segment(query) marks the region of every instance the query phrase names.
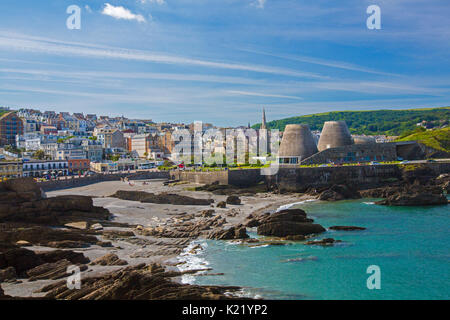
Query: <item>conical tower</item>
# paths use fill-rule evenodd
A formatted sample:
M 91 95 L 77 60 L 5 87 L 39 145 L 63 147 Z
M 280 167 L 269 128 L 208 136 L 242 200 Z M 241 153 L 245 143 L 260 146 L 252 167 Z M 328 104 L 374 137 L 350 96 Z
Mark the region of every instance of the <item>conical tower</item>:
M 331 148 L 334 148 L 353 144 L 353 140 L 350 133 L 345 121 L 328 121 L 324 123 L 324 124 L 318 144 L 318 150 L 321 151 Z
M 296 164 L 318 152 L 317 147 L 312 134 L 310 128 L 307 124 L 292 124 L 286 126 L 282 139 L 280 147 L 279 152 L 280 163 Z

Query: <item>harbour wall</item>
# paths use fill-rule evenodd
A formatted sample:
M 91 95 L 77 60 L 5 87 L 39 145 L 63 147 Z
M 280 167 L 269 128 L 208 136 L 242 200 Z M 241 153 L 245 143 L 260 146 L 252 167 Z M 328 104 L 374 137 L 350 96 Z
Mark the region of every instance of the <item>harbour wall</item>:
M 142 172 L 118 174 L 97 174 L 92 176 L 76 178 L 70 178 L 62 180 L 56 180 L 41 182 L 39 182 L 39 186 L 45 191 L 51 191 L 63 189 L 80 187 L 101 182 L 108 181 L 119 181 L 123 178 L 127 178 L 130 180 L 136 180 L 159 179 L 169 179 L 169 172 L 167 171 L 153 172 L 155 171 L 142 171 Z
M 443 162 L 441 163 L 427 163 L 400 165 L 373 165 L 351 166 L 329 167 L 307 167 L 303 168 L 281 167 L 276 175 L 268 176 L 262 176 L 259 169 L 253 169 L 207 172 L 171 171 L 171 179 L 186 181 L 203 184 L 219 183 L 220 184 L 227 184 L 239 187 L 244 187 L 254 185 L 263 181 L 272 186 L 276 186 L 281 190 L 285 191 L 300 192 L 310 188 L 317 188 L 329 186 L 336 184 L 343 184 L 361 189 L 378 187 L 397 180 L 403 180 L 407 175 L 409 179 L 414 178 L 416 173 L 422 177 L 434 177 L 444 173 L 450 173 L 450 162 Z

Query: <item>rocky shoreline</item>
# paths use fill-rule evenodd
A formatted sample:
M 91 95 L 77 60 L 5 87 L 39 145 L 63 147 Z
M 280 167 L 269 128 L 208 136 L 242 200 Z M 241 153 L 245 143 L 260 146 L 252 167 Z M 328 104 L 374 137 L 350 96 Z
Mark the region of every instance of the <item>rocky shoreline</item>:
M 367 190 L 355 190 L 347 186 L 335 185 L 320 189 L 309 189 L 303 194 L 279 194 L 271 192 L 263 185 L 242 189 L 215 184 L 202 186 L 187 184 L 168 184 L 163 181 L 150 181 L 128 184 L 121 182 L 104 182 L 88 186 L 52 192 L 45 196 L 32 179 L 9 180 L 0 184 L 0 299 L 27 298 L 64 299 L 227 299 L 240 290 L 235 287 L 200 286 L 181 284 L 179 279 L 184 275 L 214 275 L 206 268 L 183 271 L 177 258 L 196 239 L 237 240 L 248 246 L 271 245 L 283 245 L 290 241 L 300 241 L 307 245 L 331 246 L 341 241 L 330 238 L 313 239 L 327 230 L 315 222 L 302 209 L 278 209 L 284 205 L 310 200 L 333 201 L 364 198 L 383 198 L 378 205 L 444 205 L 448 203 L 445 193 L 449 191 L 450 175 L 443 175 L 425 181 L 407 179 L 384 187 Z M 81 290 L 69 290 L 64 279 L 68 276 L 67 267 L 79 267 L 83 284 Z M 364 230 L 364 226 L 331 226 L 330 230 L 357 232 Z M 250 239 L 246 231 L 251 228 L 264 238 Z M 202 249 L 193 247 L 192 254 Z
M 208 192 L 183 191 L 184 186 L 163 186 L 163 182 L 149 182 L 139 187 L 134 187 L 118 182 L 104 182 L 105 188 L 95 188 L 95 185 L 49 193 L 47 198 L 31 179 L 19 179 L 0 183 L 0 258 L 0 285 L 3 298 L 96 299 L 211 299 L 228 298 L 237 288 L 202 287 L 179 284 L 180 277 L 186 273 L 195 274 L 205 270 L 191 270 L 180 272 L 173 261 L 192 241 L 199 238 L 234 239 L 247 236 L 244 228 L 235 228 L 235 223 L 251 210 L 266 207 L 273 200 L 267 195 L 263 195 L 260 201 L 254 199 L 251 204 L 239 204 L 242 198 L 218 195 L 212 200 Z M 79 293 L 64 291 L 68 266 L 77 266 L 81 272 L 83 288 Z M 121 291 L 115 292 L 118 288 L 143 282 L 148 284 L 130 294 Z M 152 283 L 167 287 L 167 293 L 151 293 Z M 277 203 L 291 203 L 293 196 L 281 196 Z M 169 198 L 164 197 L 168 190 L 175 191 Z M 159 269 L 157 278 L 149 269 Z M 108 293 L 93 293 L 94 287 Z M 113 187 L 114 192 L 101 193 Z M 151 193 L 146 190 L 156 189 L 158 193 Z

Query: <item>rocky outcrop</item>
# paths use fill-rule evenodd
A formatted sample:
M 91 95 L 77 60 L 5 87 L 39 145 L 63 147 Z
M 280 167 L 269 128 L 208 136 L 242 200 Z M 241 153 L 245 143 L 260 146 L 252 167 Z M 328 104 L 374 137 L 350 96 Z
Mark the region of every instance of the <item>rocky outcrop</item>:
M 71 251 L 72 250 L 53 250 L 55 251 L 50 251 L 36 252 L 37 255 L 40 259 L 46 263 L 54 263 L 60 260 L 67 260 L 71 262 L 73 264 L 86 264 L 90 262 L 89 258 L 85 257 L 83 253 Z
M 226 202 L 225 201 L 221 201 L 217 204 L 217 208 L 226 208 Z
M 25 272 L 44 263 L 42 259 L 32 251 L 24 248 L 14 248 L 1 253 L 0 254 L 0 269 L 5 269 L 11 267 L 13 267 L 18 275 L 21 276 L 25 274 Z
M 41 190 L 32 178 L 22 178 L 10 180 L 0 183 L 0 222 L 16 222 L 55 225 L 62 225 L 66 223 L 77 222 L 88 220 L 99 220 L 108 219 L 110 215 L 108 210 L 100 207 L 93 206 L 92 198 L 87 196 L 63 196 L 48 198 L 44 198 L 45 194 Z
M 376 202 L 376 204 L 392 206 L 417 206 L 440 205 L 447 205 L 448 201 L 446 197 L 442 194 L 435 194 L 430 192 L 422 193 L 416 193 L 412 194 L 403 192 L 399 192 L 383 200 Z
M 50 279 L 56 276 L 56 274 L 62 275 L 63 266 L 74 265 L 80 265 L 88 263 L 89 259 L 85 257 L 82 253 L 77 253 L 69 250 L 67 251 L 58 250 L 54 251 L 36 252 L 23 248 L 11 248 L 0 252 L 0 271 L 5 272 L 12 267 L 16 274 L 21 277 L 34 277 L 35 280 L 40 279 Z M 58 268 L 59 271 L 55 273 L 51 273 Z
M 351 226 L 333 226 L 329 227 L 330 230 L 343 231 L 354 231 L 361 230 L 365 230 L 367 229 L 363 227 Z
M 74 265 L 70 260 L 63 259 L 53 263 L 46 263 L 38 266 L 26 272 L 28 277 L 29 277 L 29 281 L 34 281 L 46 279 L 53 280 L 57 280 L 68 276 L 67 272 L 67 268 Z M 80 269 L 81 272 L 87 270 L 87 266 L 83 265 L 77 265 Z
M 326 201 L 336 201 L 350 199 L 357 199 L 361 198 L 361 196 L 359 192 L 347 186 L 343 185 L 334 185 L 328 189 L 321 192 L 318 198 L 319 200 Z
M 409 205 L 414 206 L 446 204 L 446 199 L 445 194 L 448 194 L 448 188 L 450 185 L 450 177 L 446 173 L 436 178 L 423 183 L 418 179 L 411 184 L 409 184 L 405 181 L 384 187 L 361 191 L 361 196 L 368 198 L 385 198 L 385 200 L 377 202 L 377 204 L 390 205 L 403 205 L 407 206 Z
M 240 188 L 235 186 L 229 185 L 221 185 L 217 182 L 209 184 L 195 188 L 195 191 L 205 191 L 210 192 L 217 195 L 242 195 L 246 194 L 250 195 L 254 195 L 257 193 L 261 193 L 270 191 L 268 187 L 265 183 L 261 183 L 256 185 L 244 188 Z
M 229 295 L 225 294 L 227 292 L 235 292 L 240 289 L 235 287 L 201 286 L 181 284 L 170 280 L 170 278 L 179 276 L 185 273 L 193 273 L 199 271 L 175 272 L 168 272 L 158 265 L 152 265 L 148 266 L 143 264 L 133 267 L 129 267 L 99 277 L 83 278 L 83 286 L 81 290 L 71 290 L 67 288 L 66 280 L 44 287 L 40 292 L 46 292 L 46 298 L 53 299 L 76 300 L 178 300 L 219 299 L 230 299 Z
M 97 244 L 99 242 L 96 236 L 84 232 L 80 230 L 64 230 L 41 226 L 23 226 L 19 224 L 0 224 L 0 242 L 10 243 L 13 244 L 20 240 L 29 242 L 34 245 L 46 246 L 58 248 L 77 248 L 88 247 L 93 244 Z
M 111 196 L 117 198 L 124 200 L 139 201 L 143 203 L 169 204 L 176 205 L 209 205 L 215 201 L 211 199 L 199 199 L 181 195 L 175 194 L 164 193 L 158 194 L 149 193 L 141 191 L 124 191 L 120 190 Z
M 0 269 L 0 283 L 3 282 L 15 281 L 17 277 L 16 271 L 14 267 L 9 267 L 5 269 Z
M 339 243 L 343 241 L 340 240 L 336 240 L 332 238 L 325 238 L 325 239 L 309 241 L 304 244 L 307 245 L 314 245 L 327 246 L 331 246 L 335 244 L 335 243 Z
M 208 235 L 207 239 L 223 240 L 244 239 L 249 238 L 249 237 L 244 226 L 240 225 L 236 226 L 233 226 L 227 229 L 218 229 L 214 230 Z
M 97 259 L 93 262 L 92 261 L 92 265 L 111 266 L 121 266 L 126 265 L 129 263 L 128 262 L 119 258 L 116 254 L 111 253 Z
M 200 212 L 198 216 L 204 218 L 210 218 L 214 216 L 215 212 L 215 210 L 210 209 L 208 210 L 204 210 Z
M 108 230 L 102 232 L 103 237 L 109 240 L 121 240 L 135 236 L 134 232 L 130 231 L 114 230 Z
M 241 201 L 239 197 L 234 195 L 230 195 L 232 196 L 228 196 L 226 200 L 226 204 L 235 205 L 240 205 L 241 203 Z
M 261 220 L 256 232 L 261 235 L 269 236 L 284 237 L 296 235 L 307 235 L 320 233 L 326 231 L 320 224 L 314 224 L 312 219 L 307 218 L 306 212 L 300 209 L 287 209 L 266 216 Z
M 146 236 L 150 236 L 166 238 L 189 238 L 193 239 L 206 234 L 212 229 L 221 227 L 227 223 L 226 219 L 219 215 L 217 215 L 211 218 L 207 218 L 194 222 L 190 221 L 186 221 L 175 224 L 171 226 L 167 226 L 140 228 L 136 230 L 137 233 Z

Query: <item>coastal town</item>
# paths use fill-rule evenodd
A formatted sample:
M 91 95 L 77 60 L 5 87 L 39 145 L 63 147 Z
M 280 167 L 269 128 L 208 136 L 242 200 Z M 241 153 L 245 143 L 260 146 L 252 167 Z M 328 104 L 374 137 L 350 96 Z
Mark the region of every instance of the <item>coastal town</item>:
M 396 300 L 450 300 L 450 83 L 450 25 L 448 0 L 390 1 L 203 0 L 65 1 L 1 0 L 0 13 L 0 307 L 17 317 L 27 312 L 79 318 L 131 315 L 135 313 L 172 319 L 277 319 L 288 313 L 303 315 L 311 302 L 311 313 L 332 317 L 350 312 L 355 301 Z M 419 302 L 407 311 L 417 313 Z
M 238 138 L 232 141 L 238 150 L 243 150 L 245 154 L 244 158 L 234 157 L 231 163 L 216 162 L 212 167 L 231 167 L 250 165 L 254 167 L 266 165 L 271 162 L 277 162 L 281 165 L 301 165 L 341 164 L 345 163 L 395 161 L 424 159 L 414 147 L 414 143 L 391 143 L 397 137 L 381 136 L 351 135 L 345 122 L 327 122 L 324 127 L 324 133 L 318 130 L 310 130 L 308 126 L 290 125 L 274 139 L 267 127 L 265 110 L 262 109 L 261 125 L 255 130 L 248 126 L 223 128 L 207 123 L 193 124 L 175 123 L 156 123 L 151 120 L 141 120 L 118 117 L 98 116 L 94 114 L 73 113 L 24 109 L 12 110 L 3 107 L 0 119 L 0 175 L 2 179 L 22 177 L 32 177 L 42 179 L 53 179 L 70 176 L 84 176 L 99 173 L 104 174 L 176 168 L 189 169 L 209 166 L 201 156 L 199 161 L 185 157 L 181 160 L 176 150 L 184 149 L 195 153 L 194 136 L 213 130 L 226 135 L 227 130 L 240 130 L 247 134 L 241 144 Z M 231 140 L 210 138 L 199 151 L 201 155 L 205 154 L 207 145 L 211 153 L 225 155 Z M 256 134 L 256 142 L 253 149 L 248 132 Z M 270 157 L 270 146 L 274 149 L 279 149 L 279 153 Z M 262 152 L 261 144 L 262 136 L 266 140 L 264 144 L 269 147 Z M 180 139 L 181 133 L 189 135 L 193 139 Z M 278 150 L 271 150 L 275 154 Z

